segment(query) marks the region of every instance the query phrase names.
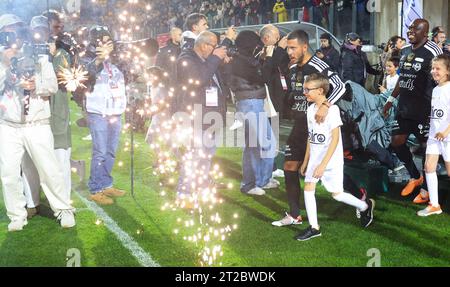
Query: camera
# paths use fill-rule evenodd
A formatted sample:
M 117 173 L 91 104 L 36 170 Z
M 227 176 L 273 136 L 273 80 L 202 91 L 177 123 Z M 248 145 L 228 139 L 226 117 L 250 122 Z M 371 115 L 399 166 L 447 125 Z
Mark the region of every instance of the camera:
M 50 55 L 50 49 L 48 44 L 39 44 L 25 43 L 23 47 L 23 52 L 26 57 L 34 58 L 38 58 L 39 55 Z
M 239 52 L 237 47 L 228 47 L 227 50 L 227 56 L 231 58 L 236 56 L 239 55 Z
M 391 49 L 394 49 L 395 48 L 395 44 L 391 42 L 387 42 L 389 43 L 382 43 L 381 45 L 377 45 L 377 49 L 378 48 L 382 50 L 385 50 L 387 46 L 388 47 Z
M 0 32 L 0 46 L 11 48 L 16 42 L 17 38 L 15 33 L 13 32 Z

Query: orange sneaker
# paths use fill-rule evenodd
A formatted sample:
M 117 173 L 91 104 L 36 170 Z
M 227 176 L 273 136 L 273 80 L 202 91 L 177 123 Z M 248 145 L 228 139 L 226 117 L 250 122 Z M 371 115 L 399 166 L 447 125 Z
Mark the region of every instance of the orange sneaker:
M 435 214 L 441 214 L 442 212 L 442 210 L 440 206 L 435 207 L 430 204 L 424 209 L 417 212 L 417 215 L 423 217 Z
M 423 176 L 419 176 L 421 177 L 418 179 L 410 179 L 408 183 L 404 188 L 401 193 L 402 196 L 407 196 L 411 194 L 415 189 L 416 188 L 422 185 L 424 180 Z
M 419 204 L 428 203 L 429 201 L 429 193 L 425 189 L 421 189 L 419 194 L 417 195 L 413 201 L 414 203 Z

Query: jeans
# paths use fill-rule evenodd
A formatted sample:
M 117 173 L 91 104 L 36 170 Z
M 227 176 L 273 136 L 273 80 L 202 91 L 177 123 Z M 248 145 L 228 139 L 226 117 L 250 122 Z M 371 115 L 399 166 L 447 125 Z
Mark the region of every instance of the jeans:
M 119 141 L 121 129 L 121 115 L 107 116 L 103 116 L 99 114 L 88 113 L 88 121 L 92 139 L 92 156 L 90 174 L 88 185 L 90 192 L 94 194 L 99 192 L 106 188 L 112 187 L 113 183 L 113 179 L 111 175 L 112 169 L 114 165 L 116 152 Z
M 237 111 L 244 114 L 245 122 L 245 144 L 243 152 L 242 169 L 243 167 L 243 178 L 241 184 L 241 191 L 245 193 L 256 187 L 262 188 L 268 183 L 272 176 L 274 161 L 276 154 L 276 140 L 267 115 L 264 110 L 264 99 L 249 99 L 237 101 Z

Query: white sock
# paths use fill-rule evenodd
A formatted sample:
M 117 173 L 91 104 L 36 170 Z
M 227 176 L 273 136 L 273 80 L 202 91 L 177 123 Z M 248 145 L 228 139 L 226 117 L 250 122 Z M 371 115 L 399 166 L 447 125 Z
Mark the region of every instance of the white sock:
M 364 211 L 367 210 L 368 206 L 366 202 L 359 199 L 352 195 L 348 193 L 342 192 L 335 196 L 333 196 L 334 199 L 338 201 L 352 206 L 356 208 L 360 211 Z
M 315 191 L 304 191 L 305 204 L 309 223 L 313 228 L 318 229 L 319 229 L 318 222 L 317 213 L 317 209 L 315 195 Z
M 435 207 L 439 206 L 438 197 L 438 178 L 436 172 L 432 172 L 434 173 L 425 173 L 429 195 L 431 205 Z

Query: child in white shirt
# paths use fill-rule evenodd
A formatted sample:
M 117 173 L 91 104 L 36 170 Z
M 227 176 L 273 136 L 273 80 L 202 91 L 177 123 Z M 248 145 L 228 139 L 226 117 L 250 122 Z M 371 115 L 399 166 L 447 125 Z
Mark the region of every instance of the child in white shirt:
M 305 177 L 305 184 L 304 193 L 306 210 L 310 227 L 295 237 L 298 241 L 304 241 L 321 235 L 320 229 L 317 218 L 317 210 L 315 196 L 315 190 L 317 182 L 321 180 L 325 188 L 332 193 L 333 198 L 338 201 L 343 202 L 356 208 L 361 212 L 361 223 L 363 227 L 369 226 L 373 219 L 374 200 L 368 199 L 363 201 L 344 191 L 343 186 L 343 175 L 344 159 L 340 127 L 342 123 L 338 106 L 328 104 L 325 96 L 328 92 L 330 84 L 328 78 L 321 74 L 316 73 L 307 77 L 303 86 L 303 91 L 309 102 L 314 102 L 309 107 L 307 112 L 308 128 L 309 136 L 305 158 L 300 170 Z M 325 120 L 322 124 L 317 123 L 314 117 L 318 109 L 323 104 L 329 105 L 329 110 Z
M 445 162 L 448 175 L 450 176 L 450 98 L 450 57 L 444 54 L 436 57 L 432 62 L 432 72 L 433 79 L 439 84 L 434 89 L 432 95 L 432 108 L 430 116 L 430 126 L 429 137 L 427 143 L 425 169 L 425 174 L 428 188 L 430 204 L 424 209 L 417 212 L 418 216 L 428 216 L 434 214 L 441 214 L 442 212 L 438 200 L 438 180 L 436 172 L 437 164 L 441 154 Z
M 398 71 L 399 63 L 399 59 L 397 58 L 391 58 L 386 61 L 385 71 L 386 69 L 386 76 L 384 81 L 383 86 L 380 86 L 380 92 L 383 93 L 387 91 L 392 91 L 395 87 L 399 78 Z

